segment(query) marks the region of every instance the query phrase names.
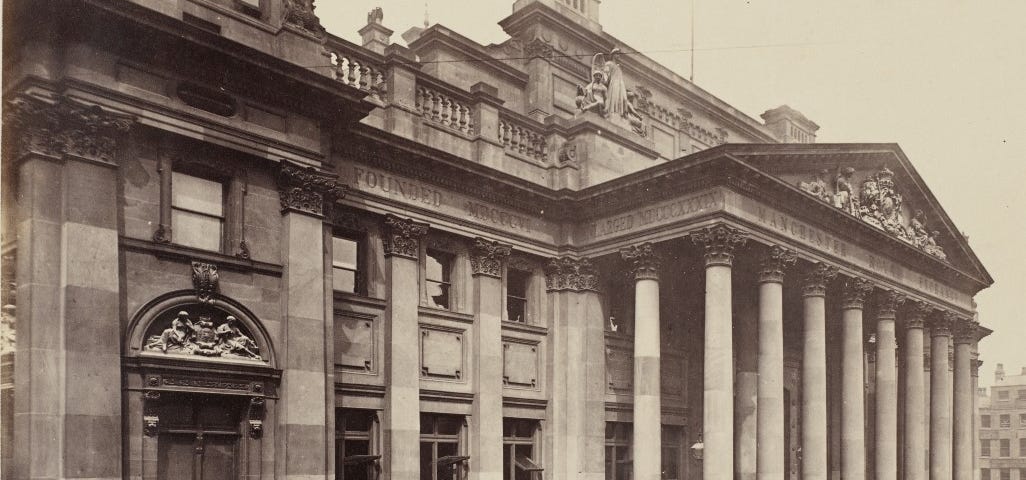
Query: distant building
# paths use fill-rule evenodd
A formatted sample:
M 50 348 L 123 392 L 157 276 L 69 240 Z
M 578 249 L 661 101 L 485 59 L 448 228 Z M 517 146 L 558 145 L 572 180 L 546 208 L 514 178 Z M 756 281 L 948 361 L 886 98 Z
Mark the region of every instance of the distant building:
M 1026 480 L 1026 367 L 1017 375 L 1006 375 L 1003 364 L 997 364 L 995 371 L 995 380 L 988 395 L 986 388 L 979 388 L 979 456 L 980 480 Z

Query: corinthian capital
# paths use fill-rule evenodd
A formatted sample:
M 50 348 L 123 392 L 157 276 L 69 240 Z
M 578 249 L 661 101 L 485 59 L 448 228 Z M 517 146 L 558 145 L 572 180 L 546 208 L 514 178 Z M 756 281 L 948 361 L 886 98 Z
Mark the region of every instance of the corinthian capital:
M 658 270 L 661 263 L 661 259 L 654 249 L 652 243 L 644 243 L 640 245 L 631 246 L 622 248 L 620 252 L 622 259 L 628 263 L 632 275 L 634 276 L 635 280 L 650 279 L 658 280 Z
M 490 241 L 479 237 L 474 240 L 471 250 L 470 258 L 473 275 L 484 275 L 498 278 L 501 277 L 501 272 L 502 262 L 511 254 L 511 246 L 494 241 Z
M 546 291 L 598 291 L 598 273 L 588 258 L 577 258 L 565 256 L 550 259 L 545 268 Z
M 845 282 L 842 291 L 842 308 L 847 309 L 862 309 L 867 295 L 873 291 L 873 284 L 867 280 L 860 277 L 850 277 Z
M 706 266 L 720 265 L 731 266 L 733 261 L 735 250 L 745 245 L 747 241 L 747 232 L 722 224 L 719 224 L 691 233 L 690 237 L 695 244 L 704 248 L 704 254 Z
M 905 319 L 906 328 L 916 328 L 920 329 L 924 328 L 926 318 L 930 316 L 935 309 L 931 304 L 923 301 L 916 300 L 908 303 L 907 313 Z
M 797 251 L 778 246 L 772 246 L 761 260 L 758 281 L 761 283 L 767 282 L 782 283 L 784 278 L 785 270 L 796 263 L 797 257 Z
M 18 156 L 33 153 L 57 157 L 67 154 L 90 160 L 113 163 L 118 143 L 130 129 L 135 117 L 106 111 L 95 105 L 89 105 L 65 96 L 58 96 L 53 103 L 26 95 L 20 95 L 6 102 L 4 106 L 3 119 L 4 126 L 10 129 L 3 134 L 11 141 L 10 145 Z
M 875 298 L 877 306 L 877 316 L 883 318 L 895 318 L 897 309 L 906 301 L 906 296 L 899 292 L 892 290 L 883 290 L 876 294 Z
M 419 256 L 419 239 L 428 233 L 428 224 L 416 222 L 411 219 L 403 219 L 394 215 L 388 214 L 385 219 L 385 225 L 384 252 L 386 256 L 400 256 L 417 260 Z
M 337 182 L 337 176 L 332 174 L 320 171 L 312 167 L 296 165 L 286 162 L 282 162 L 278 177 L 279 194 L 282 212 L 294 210 L 320 216 L 325 213 L 325 209 L 330 207 L 338 199 L 344 198 L 348 187 Z
M 952 328 L 954 324 L 958 319 L 958 315 L 954 312 L 946 310 L 934 313 L 929 319 L 929 324 L 931 336 L 950 336 L 952 332 Z
M 810 270 L 806 272 L 803 282 L 803 296 L 825 296 L 826 292 L 827 284 L 837 276 L 838 272 L 838 268 L 821 262 L 814 265 Z
M 979 325 L 969 318 L 961 317 L 957 317 L 953 324 L 954 339 L 955 343 L 971 344 L 977 340 L 978 330 Z

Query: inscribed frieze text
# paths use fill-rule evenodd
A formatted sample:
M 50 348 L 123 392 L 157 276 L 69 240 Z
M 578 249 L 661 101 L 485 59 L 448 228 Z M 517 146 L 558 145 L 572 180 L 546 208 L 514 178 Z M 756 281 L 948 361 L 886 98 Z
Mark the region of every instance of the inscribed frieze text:
M 630 231 L 652 226 L 659 225 L 686 218 L 694 217 L 702 213 L 707 213 L 723 206 L 723 195 L 721 191 L 714 190 L 661 203 L 651 207 L 616 216 L 603 219 L 587 224 L 584 234 L 592 240 L 600 239 L 618 233 Z

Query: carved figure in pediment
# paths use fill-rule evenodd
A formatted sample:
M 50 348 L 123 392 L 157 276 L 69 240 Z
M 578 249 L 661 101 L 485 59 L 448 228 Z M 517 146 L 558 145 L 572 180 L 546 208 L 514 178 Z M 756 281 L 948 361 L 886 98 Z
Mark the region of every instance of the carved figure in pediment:
M 932 231 L 926 240 L 923 250 L 927 253 L 943 260 L 947 259 L 946 255 L 942 248 L 936 242 L 936 238 L 939 234 L 939 231 Z
M 921 210 L 916 210 L 908 226 L 908 235 L 913 245 L 919 248 L 924 248 L 928 241 L 929 234 L 925 225 L 925 213 Z
M 825 178 L 826 178 L 828 171 L 824 169 L 817 172 L 813 180 L 808 182 L 803 181 L 799 183 L 799 188 L 821 200 L 829 203 L 832 201 L 832 197 L 828 190 Z
M 853 215 L 859 215 L 859 207 L 858 200 L 854 195 L 854 189 L 851 183 L 852 176 L 854 175 L 854 169 L 850 167 L 846 167 L 843 169 L 839 169 L 835 177 L 833 201 L 835 207 L 840 209 Z

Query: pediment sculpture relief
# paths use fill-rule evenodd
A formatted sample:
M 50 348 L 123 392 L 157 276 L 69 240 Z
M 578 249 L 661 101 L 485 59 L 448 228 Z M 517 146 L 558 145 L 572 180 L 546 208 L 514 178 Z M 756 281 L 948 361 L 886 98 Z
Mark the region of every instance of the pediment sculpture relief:
M 181 310 L 163 331 L 149 335 L 144 344 L 143 351 L 203 356 L 208 357 L 237 358 L 262 361 L 257 344 L 234 316 L 228 315 L 215 326 L 213 318 L 208 315 L 198 315 L 195 322 L 189 312 Z M 151 326 L 151 332 L 156 330 Z
M 895 190 L 893 172 L 885 167 L 865 178 L 858 189 L 853 184 L 855 171 L 852 167 L 839 168 L 833 176 L 832 186 L 827 180 L 830 171 L 824 170 L 817 172 L 812 180 L 799 182 L 798 187 L 802 190 L 829 204 L 875 227 L 885 231 L 935 257 L 946 260 L 946 253 L 935 241 L 940 232 L 927 230 L 925 215 L 922 210 L 916 210 L 910 219 L 902 212 L 903 196 Z
M 637 106 L 639 98 L 637 93 L 626 88 L 626 80 L 617 59 L 620 50 L 615 48 L 608 54 L 597 53 L 593 56 L 591 72 L 592 81 L 586 86 L 577 85 L 576 104 L 580 112 L 591 111 L 611 120 L 626 122 L 633 132 L 641 136 L 646 136 L 642 115 Z

